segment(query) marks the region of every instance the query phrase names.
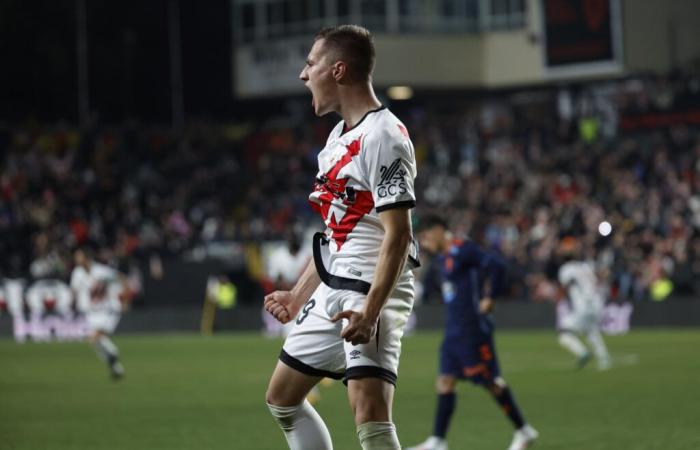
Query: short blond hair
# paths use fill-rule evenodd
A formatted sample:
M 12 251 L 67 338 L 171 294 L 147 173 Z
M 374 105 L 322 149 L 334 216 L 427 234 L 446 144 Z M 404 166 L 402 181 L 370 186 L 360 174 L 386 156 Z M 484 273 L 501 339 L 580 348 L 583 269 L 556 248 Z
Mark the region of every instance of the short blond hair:
M 364 82 L 369 80 L 373 71 L 375 62 L 375 49 L 372 35 L 366 28 L 356 25 L 340 25 L 333 27 L 327 27 L 320 30 L 315 36 L 314 41 L 324 39 L 324 46 L 328 51 L 332 52 L 332 58 L 336 60 L 341 60 L 347 64 L 350 79 L 357 82 Z

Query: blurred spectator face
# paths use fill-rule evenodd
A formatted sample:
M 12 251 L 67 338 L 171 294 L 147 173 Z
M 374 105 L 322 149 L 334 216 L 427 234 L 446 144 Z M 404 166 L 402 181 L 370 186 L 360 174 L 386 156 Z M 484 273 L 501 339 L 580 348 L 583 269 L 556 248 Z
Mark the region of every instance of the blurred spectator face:
M 35 242 L 36 254 L 39 255 L 46 255 L 49 250 L 49 241 L 48 237 L 45 233 L 41 233 L 36 236 Z
M 339 61 L 335 62 L 330 61 L 330 54 L 324 48 L 324 39 L 319 39 L 314 43 L 312 48 L 307 57 L 306 63 L 300 75 L 300 79 L 304 82 L 306 87 L 311 91 L 312 97 L 312 107 L 317 116 L 321 116 L 333 111 L 338 110 L 338 98 L 336 80 L 335 76 L 342 76 L 340 73 L 345 71 L 345 64 Z
M 419 233 L 420 247 L 430 253 L 437 253 L 442 252 L 445 250 L 447 238 L 447 230 L 443 227 L 439 225 L 436 225 Z
M 82 267 L 86 269 L 88 269 L 89 262 L 89 258 L 85 251 L 81 249 L 79 249 L 75 251 L 74 256 L 74 263 L 76 267 Z

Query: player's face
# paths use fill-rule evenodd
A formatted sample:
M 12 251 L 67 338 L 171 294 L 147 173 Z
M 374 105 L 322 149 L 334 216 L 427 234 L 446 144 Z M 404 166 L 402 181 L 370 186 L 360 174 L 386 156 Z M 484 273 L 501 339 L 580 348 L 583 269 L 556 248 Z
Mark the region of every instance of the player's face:
M 307 58 L 304 68 L 300 74 L 300 78 L 311 92 L 312 96 L 312 107 L 317 116 L 321 116 L 333 111 L 338 111 L 338 98 L 336 81 L 333 74 L 334 70 L 334 61 L 330 61 L 328 53 L 324 51 L 324 39 L 319 39 L 314 44 Z
M 81 250 L 77 250 L 74 254 L 74 263 L 76 266 L 85 267 L 87 266 L 87 257 L 85 253 Z
M 420 237 L 420 245 L 421 249 L 424 249 L 430 253 L 438 253 L 444 251 L 446 236 L 446 230 L 440 226 L 435 226 L 421 232 Z

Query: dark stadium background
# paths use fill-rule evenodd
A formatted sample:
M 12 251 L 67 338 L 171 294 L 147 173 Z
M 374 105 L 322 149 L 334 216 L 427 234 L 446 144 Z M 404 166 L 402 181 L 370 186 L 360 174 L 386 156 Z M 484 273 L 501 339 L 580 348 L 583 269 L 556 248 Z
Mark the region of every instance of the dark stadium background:
M 168 34 L 168 0 L 114 2 L 107 0 L 86 1 L 89 79 L 92 108 L 99 113 L 101 121 L 110 123 L 131 119 L 167 124 L 170 120 L 170 72 Z M 76 2 L 72 0 L 39 0 L 28 2 L 0 1 L 0 53 L 3 63 L 0 79 L 2 98 L 0 116 L 17 120 L 28 119 L 78 121 L 76 51 Z M 239 111 L 231 93 L 231 26 L 229 0 L 202 1 L 188 0 L 180 2 L 183 86 L 185 111 L 188 115 L 230 117 Z

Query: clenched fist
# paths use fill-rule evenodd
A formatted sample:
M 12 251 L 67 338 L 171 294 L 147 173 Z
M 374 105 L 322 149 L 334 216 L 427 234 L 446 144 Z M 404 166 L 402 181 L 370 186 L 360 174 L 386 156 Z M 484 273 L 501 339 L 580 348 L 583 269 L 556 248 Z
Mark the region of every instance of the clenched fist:
M 290 291 L 276 291 L 264 297 L 264 309 L 284 325 L 295 317 L 300 307 L 299 303 L 294 301 L 294 298 Z

